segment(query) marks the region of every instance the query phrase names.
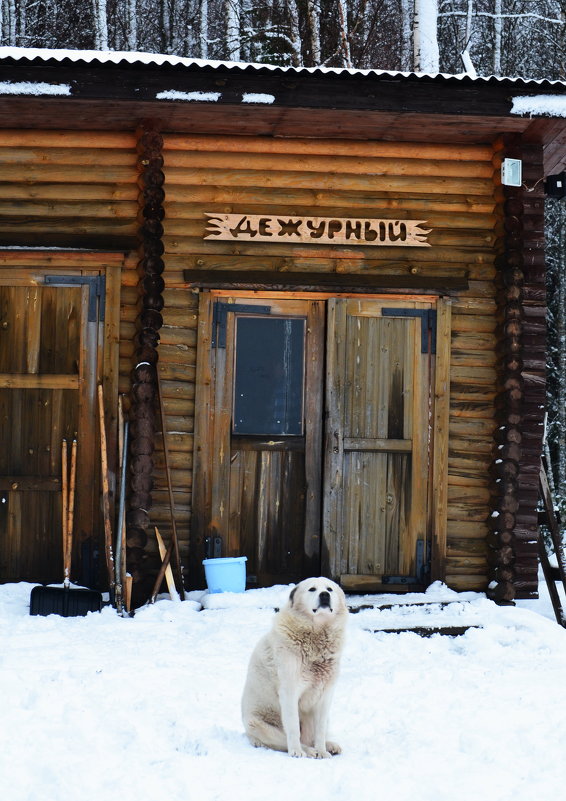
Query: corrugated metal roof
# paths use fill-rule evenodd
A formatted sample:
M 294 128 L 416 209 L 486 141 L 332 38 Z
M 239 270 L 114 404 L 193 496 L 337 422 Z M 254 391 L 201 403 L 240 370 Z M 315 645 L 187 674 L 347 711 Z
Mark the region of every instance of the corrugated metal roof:
M 566 88 L 566 82 L 557 80 L 493 76 L 473 77 L 466 73 L 454 74 L 439 73 L 435 74 L 367 69 L 328 67 L 287 67 L 265 64 L 196 59 L 162 54 L 135 52 L 4 47 L 0 47 L 0 62 L 57 63 L 71 62 L 77 64 L 104 66 L 110 64 L 121 66 L 166 66 L 192 69 L 213 70 L 263 74 L 270 73 L 325 75 L 383 78 L 406 78 L 414 80 L 457 81 L 476 83 L 508 83 L 522 89 L 547 87 Z

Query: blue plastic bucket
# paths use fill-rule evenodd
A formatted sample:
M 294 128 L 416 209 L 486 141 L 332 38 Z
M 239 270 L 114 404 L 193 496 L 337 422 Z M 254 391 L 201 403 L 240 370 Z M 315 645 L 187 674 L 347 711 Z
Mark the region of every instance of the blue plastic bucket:
M 202 563 L 205 569 L 205 573 L 208 589 L 211 594 L 216 593 L 229 592 L 240 593 L 245 591 L 246 581 L 246 556 L 238 557 L 226 557 L 205 559 Z

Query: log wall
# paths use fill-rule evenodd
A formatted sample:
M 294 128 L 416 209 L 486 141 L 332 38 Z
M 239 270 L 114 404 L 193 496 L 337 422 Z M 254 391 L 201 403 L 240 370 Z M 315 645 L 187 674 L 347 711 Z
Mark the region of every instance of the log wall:
M 0 244 L 114 249 L 122 249 L 135 243 L 137 203 L 135 135 L 129 132 L 111 133 L 100 132 L 4 130 L 0 138 Z
M 437 278 L 439 291 L 445 278 L 468 273 L 470 287 L 452 302 L 452 333 L 448 513 L 446 580 L 456 590 L 487 587 L 486 539 L 490 492 L 487 475 L 493 448 L 496 361 L 494 265 L 497 221 L 492 147 L 484 146 L 452 146 L 300 140 L 164 135 L 165 205 L 164 235 L 166 270 L 159 367 L 163 383 L 170 430 L 183 551 L 186 555 L 190 512 L 197 297 L 183 286 L 183 269 L 303 272 L 376 273 L 389 276 Z M 205 241 L 205 212 L 422 219 L 428 222 L 430 248 L 375 248 Z M 153 513 L 164 524 L 169 513 L 158 453 L 158 474 Z M 129 305 L 135 301 L 134 278 L 126 276 L 124 302 Z M 133 311 L 125 309 L 124 334 L 133 333 Z M 123 356 L 129 360 L 131 348 L 124 335 Z
M 408 280 L 433 277 L 441 290 L 444 279 L 468 274 L 470 288 L 455 297 L 452 304 L 450 427 L 446 581 L 456 589 L 486 588 L 488 577 L 485 542 L 490 495 L 488 468 L 493 458 L 494 402 L 500 366 L 496 354 L 496 314 L 495 263 L 500 223 L 494 177 L 498 167 L 492 146 L 435 145 L 171 135 L 165 134 L 163 151 L 165 183 L 163 326 L 159 329 L 158 364 L 165 405 L 176 507 L 183 562 L 187 561 L 190 524 L 198 296 L 184 284 L 183 269 L 378 274 Z M 40 132 L 7 131 L 0 142 L 0 244 L 133 247 L 139 227 L 135 133 Z M 359 217 L 427 220 L 431 248 L 378 248 L 205 241 L 205 212 Z M 122 274 L 120 346 L 120 392 L 131 392 L 137 318 L 141 310 L 137 253 L 130 254 Z M 169 508 L 161 439 L 156 431 L 151 520 L 169 536 Z M 157 565 L 157 549 L 150 534 L 146 551 L 151 564 Z M 530 326 L 541 310 L 532 306 Z

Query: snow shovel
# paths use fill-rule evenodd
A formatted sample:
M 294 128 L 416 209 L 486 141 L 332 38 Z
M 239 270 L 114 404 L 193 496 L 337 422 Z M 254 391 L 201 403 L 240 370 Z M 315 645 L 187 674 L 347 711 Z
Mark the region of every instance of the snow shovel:
M 64 577 L 63 587 L 39 586 L 32 589 L 30 600 L 30 614 L 45 616 L 52 614 L 58 614 L 65 617 L 78 616 L 84 616 L 90 611 L 100 611 L 102 607 L 102 594 L 94 590 L 79 588 L 70 588 L 70 577 L 72 554 L 72 538 L 74 519 L 74 507 L 76 476 L 77 440 L 73 441 L 71 453 L 71 469 L 69 490 L 67 495 L 67 442 L 63 439 L 62 446 L 62 526 Z

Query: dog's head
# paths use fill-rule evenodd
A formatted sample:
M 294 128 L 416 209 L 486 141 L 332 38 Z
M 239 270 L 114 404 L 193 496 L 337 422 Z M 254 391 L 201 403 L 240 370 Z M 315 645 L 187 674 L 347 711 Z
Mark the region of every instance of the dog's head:
M 347 611 L 344 593 L 337 584 L 325 577 L 313 577 L 302 581 L 294 587 L 290 594 L 288 607 L 297 613 L 310 618 L 315 622 L 326 622 L 335 617 L 345 615 Z

